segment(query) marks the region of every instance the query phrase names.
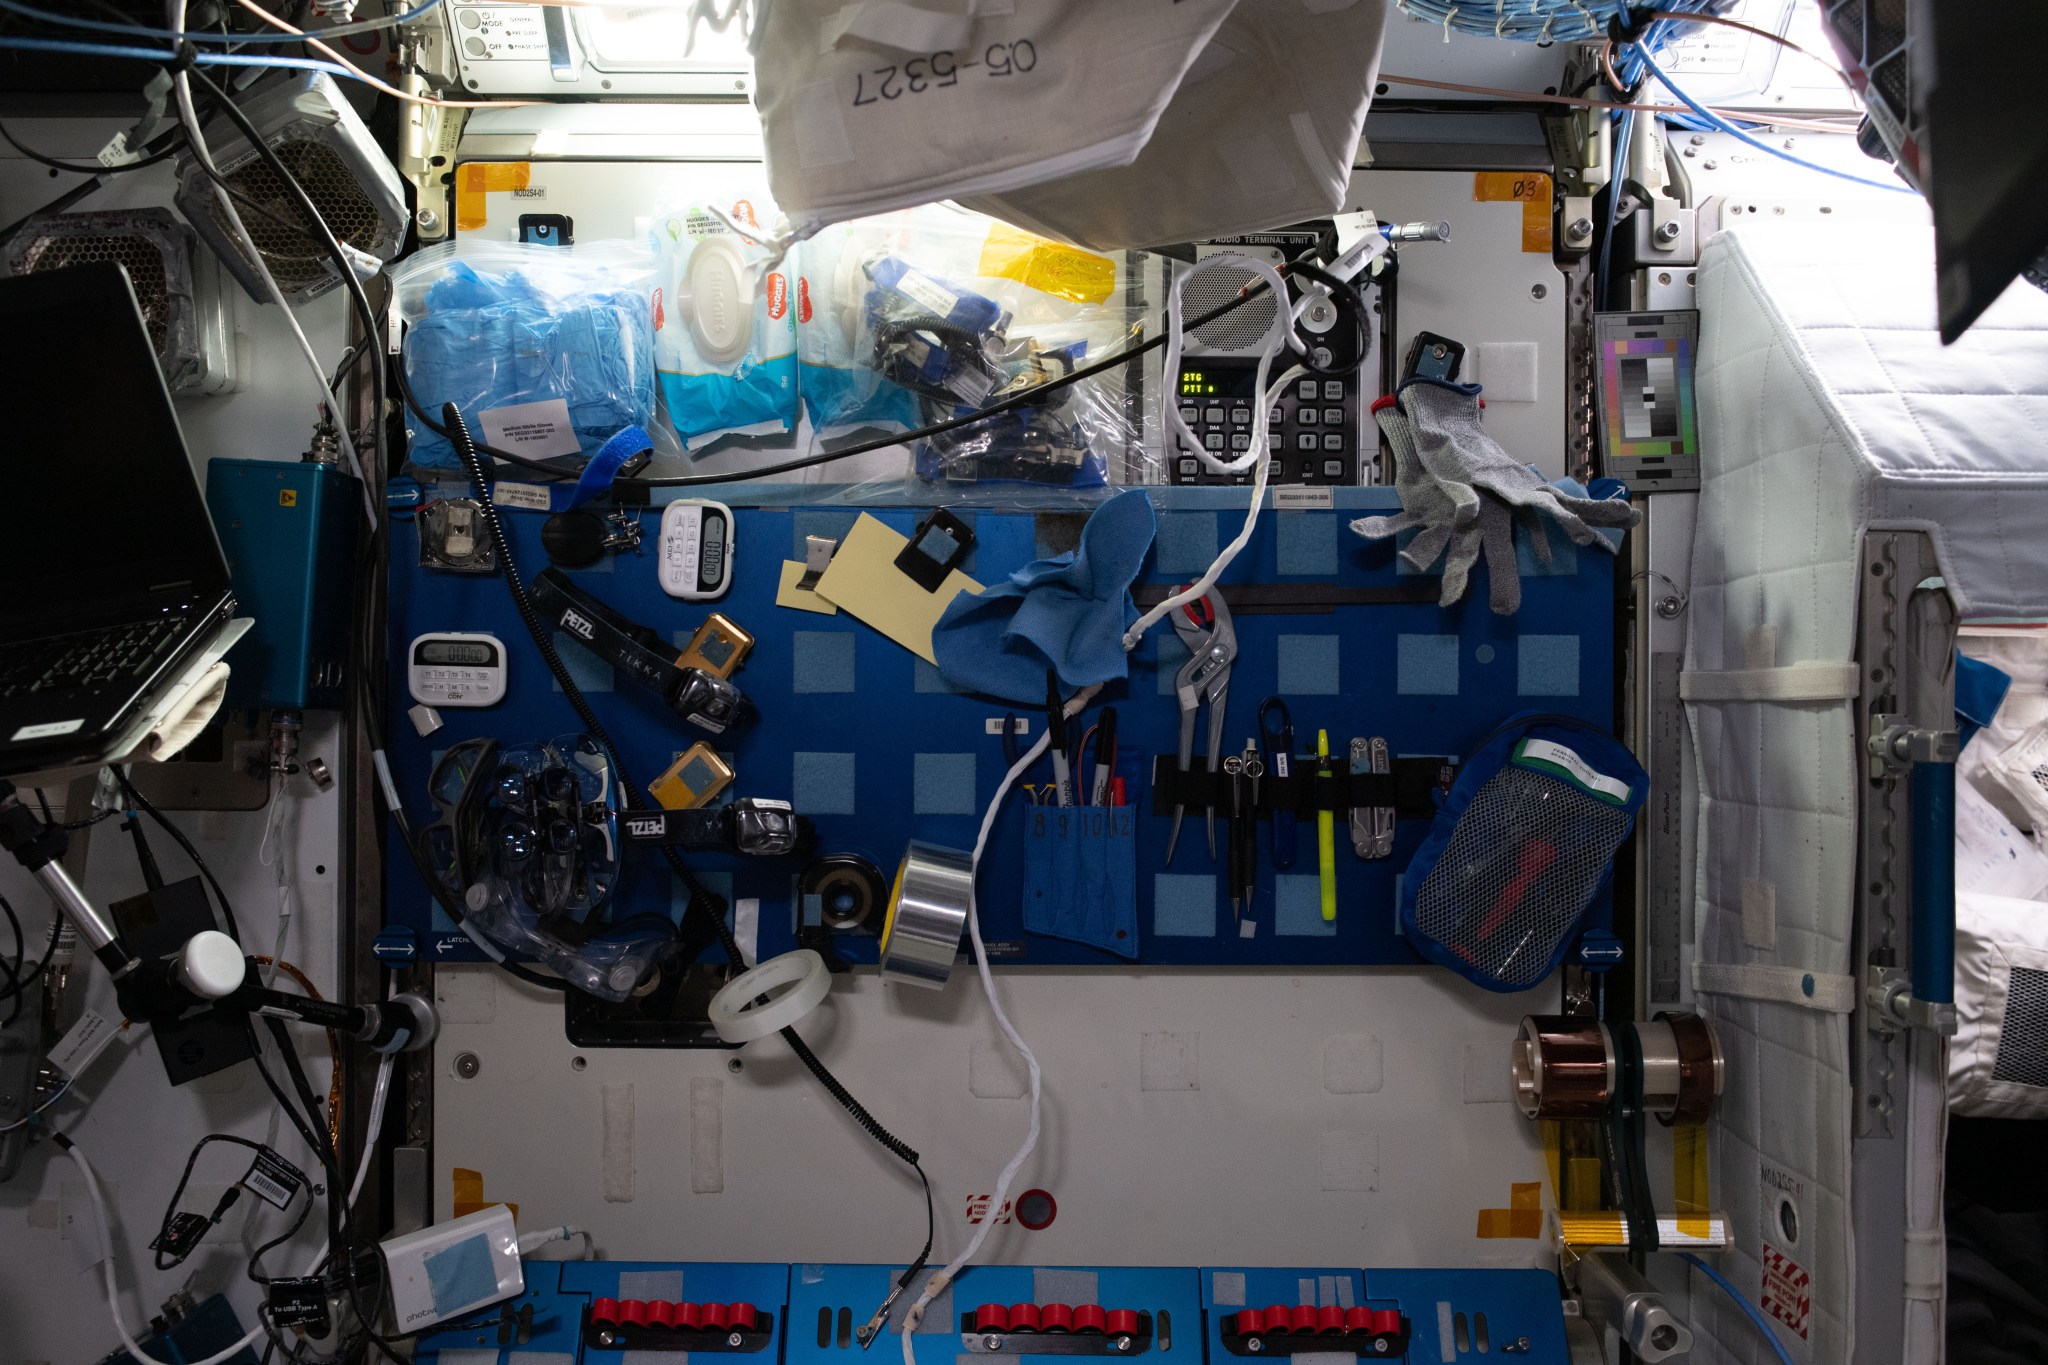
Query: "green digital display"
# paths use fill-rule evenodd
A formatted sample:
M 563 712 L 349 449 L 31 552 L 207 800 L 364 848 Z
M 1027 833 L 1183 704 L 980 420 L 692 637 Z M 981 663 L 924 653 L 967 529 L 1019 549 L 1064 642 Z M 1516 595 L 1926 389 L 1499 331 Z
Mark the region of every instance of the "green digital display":
M 1180 376 L 1179 396 L 1203 396 L 1214 395 L 1219 392 L 1219 388 L 1204 372 L 1183 369 Z

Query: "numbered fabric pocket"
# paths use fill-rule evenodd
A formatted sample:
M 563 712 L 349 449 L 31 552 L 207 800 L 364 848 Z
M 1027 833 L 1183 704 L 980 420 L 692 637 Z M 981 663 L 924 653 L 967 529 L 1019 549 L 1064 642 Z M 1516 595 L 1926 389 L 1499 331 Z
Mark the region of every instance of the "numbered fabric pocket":
M 1138 957 L 1136 898 L 1136 850 L 1133 807 L 1068 807 L 1032 805 L 1025 808 L 1025 878 L 1022 916 L 1027 932 L 1085 944 L 1133 961 Z

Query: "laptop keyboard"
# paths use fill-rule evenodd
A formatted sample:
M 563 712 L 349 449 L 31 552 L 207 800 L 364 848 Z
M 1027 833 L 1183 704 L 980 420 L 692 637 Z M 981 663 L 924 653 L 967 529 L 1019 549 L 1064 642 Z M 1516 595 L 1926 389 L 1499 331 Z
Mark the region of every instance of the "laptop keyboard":
M 178 616 L 51 637 L 21 643 L 0 666 L 0 700 L 64 691 L 93 694 L 118 686 L 132 686 L 153 671 L 166 648 L 180 640 L 190 624 L 184 616 Z

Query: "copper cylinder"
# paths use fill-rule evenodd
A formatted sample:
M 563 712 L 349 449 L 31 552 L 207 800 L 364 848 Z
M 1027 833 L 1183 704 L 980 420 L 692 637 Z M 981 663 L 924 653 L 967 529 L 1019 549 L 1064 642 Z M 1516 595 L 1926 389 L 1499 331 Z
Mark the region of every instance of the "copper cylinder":
M 1560 1016 L 1526 1016 L 1512 1050 L 1512 1070 L 1516 1103 L 1525 1117 L 1546 1119 L 1600 1117 L 1606 1110 L 1614 1067 L 1613 1043 L 1606 1027 L 1594 1021 Z
M 1704 1121 L 1723 1090 L 1725 1063 L 1714 1031 L 1705 1017 L 1695 1013 L 1659 1013 L 1654 1021 L 1667 1025 L 1671 1031 L 1676 1054 L 1677 1085 L 1668 1111 L 1659 1113 L 1659 1117 L 1670 1123 L 1691 1123 Z

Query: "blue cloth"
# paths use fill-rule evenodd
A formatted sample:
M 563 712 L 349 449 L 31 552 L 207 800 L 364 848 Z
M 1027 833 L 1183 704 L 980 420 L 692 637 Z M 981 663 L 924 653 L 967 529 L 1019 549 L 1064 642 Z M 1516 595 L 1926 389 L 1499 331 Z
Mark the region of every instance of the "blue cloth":
M 1959 734 L 1959 748 L 1967 745 L 1981 727 L 1990 723 L 2004 700 L 2012 681 L 2010 675 L 1987 663 L 1958 654 L 1955 687 L 1955 705 Z
M 655 409 L 652 306 L 644 291 L 623 288 L 560 297 L 541 290 L 521 272 L 484 273 L 458 260 L 427 290 L 424 316 L 408 330 L 405 351 L 406 374 L 428 412 L 438 412 L 443 402 L 456 401 L 475 432 L 481 410 L 557 398 L 567 402 L 572 429 L 586 451 L 596 448 L 622 428 L 651 422 Z M 412 462 L 437 469 L 461 467 L 448 440 L 421 426 L 413 432 Z
M 1152 541 L 1156 522 L 1149 498 L 1142 489 L 1128 489 L 1099 506 L 1085 525 L 1076 551 L 1031 563 L 980 594 L 955 597 L 933 632 L 933 647 L 941 674 L 957 687 L 1024 705 L 1044 705 L 1046 669 L 1054 668 L 1066 689 L 1127 677 L 1128 665 L 1120 637 L 1138 617 L 1129 592 Z
M 630 459 L 652 449 L 653 441 L 644 428 L 634 424 L 611 436 L 584 467 L 569 506 L 575 508 L 608 494 L 619 470 Z

